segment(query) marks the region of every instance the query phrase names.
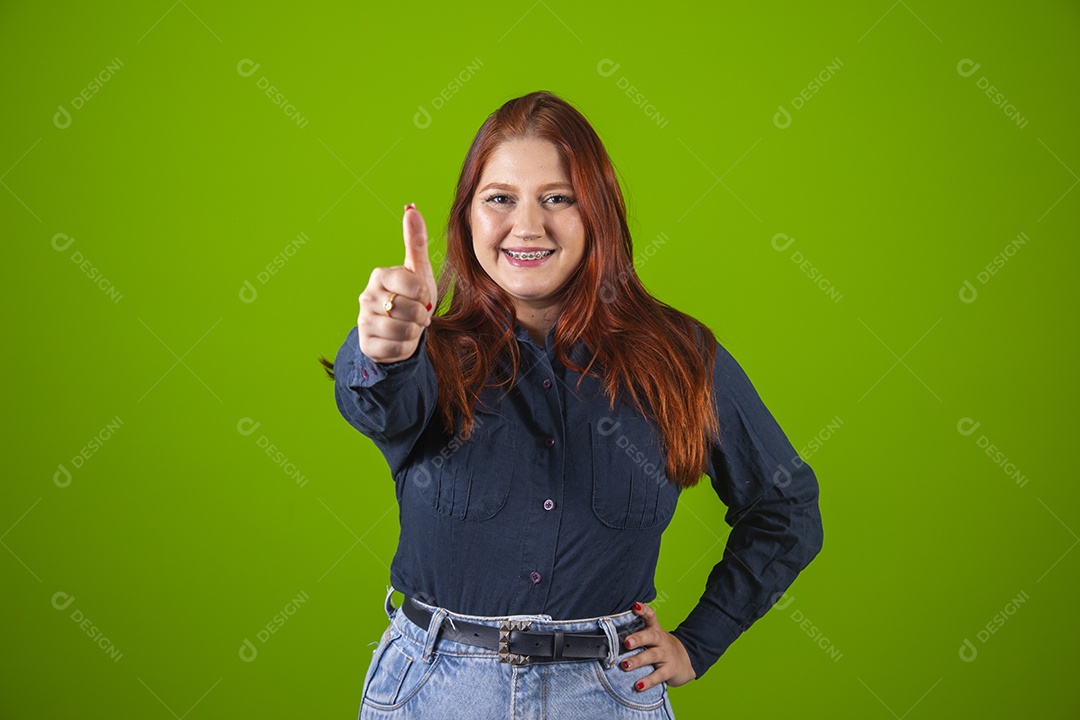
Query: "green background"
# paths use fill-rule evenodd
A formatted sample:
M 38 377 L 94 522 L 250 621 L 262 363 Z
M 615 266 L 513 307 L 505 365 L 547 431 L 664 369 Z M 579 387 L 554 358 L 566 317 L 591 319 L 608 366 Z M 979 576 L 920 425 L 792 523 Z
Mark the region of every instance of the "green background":
M 424 212 L 438 254 L 456 176 L 475 129 L 503 101 L 539 88 L 558 92 L 586 113 L 610 151 L 627 195 L 643 280 L 657 297 L 707 322 L 744 367 L 793 443 L 820 477 L 825 548 L 784 597 L 700 679 L 670 692 L 678 718 L 1072 718 L 1080 715 L 1076 670 L 1079 492 L 1067 448 L 1075 447 L 1080 139 L 1076 131 L 1080 70 L 1080 10 L 1074 1 L 985 6 L 984 2 L 748 3 L 715 8 L 692 3 L 284 4 L 130 3 L 0 5 L 0 60 L 5 108 L 0 124 L 0 219 L 9 256 L 2 264 L 8 414 L 0 520 L 4 652 L 2 718 L 354 717 L 370 653 L 386 622 L 380 609 L 397 532 L 393 486 L 379 452 L 341 418 L 315 357 L 334 354 L 349 330 L 371 268 L 402 262 L 400 207 L 411 200 Z M 693 606 L 727 535 L 722 505 L 706 484 L 685 494 L 664 542 L 656 581 L 660 622 L 673 628 Z M 260 86 L 274 85 L 303 118 L 299 126 Z M 984 91 L 994 85 L 1023 118 L 1019 126 Z M 978 279 L 1008 247 L 1007 262 Z

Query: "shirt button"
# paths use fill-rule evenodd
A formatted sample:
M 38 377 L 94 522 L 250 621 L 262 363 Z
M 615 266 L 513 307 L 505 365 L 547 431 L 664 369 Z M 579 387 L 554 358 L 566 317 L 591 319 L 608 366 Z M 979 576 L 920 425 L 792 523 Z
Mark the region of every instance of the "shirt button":
M 544 509 L 549 511 L 554 508 L 555 504 L 552 499 L 546 499 L 543 504 Z
M 545 389 L 549 389 L 552 385 L 552 381 L 548 378 L 545 378 L 542 383 L 542 385 Z
M 530 579 L 533 584 L 537 584 L 541 581 L 542 577 L 539 573 L 535 571 L 530 574 Z
M 545 441 L 545 445 L 549 448 L 553 447 L 555 444 L 555 440 L 554 438 L 549 436 Z

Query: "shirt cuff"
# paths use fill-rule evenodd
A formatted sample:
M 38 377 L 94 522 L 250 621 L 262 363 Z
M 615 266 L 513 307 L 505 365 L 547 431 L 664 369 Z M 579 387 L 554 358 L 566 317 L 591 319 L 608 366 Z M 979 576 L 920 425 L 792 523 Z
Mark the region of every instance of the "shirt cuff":
M 353 326 L 335 362 L 335 373 L 340 366 L 344 371 L 344 384 L 348 387 L 355 389 L 371 387 L 389 378 L 403 378 L 415 373 L 423 355 L 426 343 L 426 330 L 422 332 L 416 349 L 410 357 L 404 360 L 387 363 L 381 363 L 368 358 L 359 347 L 358 329 Z
M 694 608 L 686 619 L 672 632 L 683 644 L 688 654 L 697 679 L 701 678 L 705 673 L 743 632 L 742 628 L 726 614 L 713 609 L 701 602 Z

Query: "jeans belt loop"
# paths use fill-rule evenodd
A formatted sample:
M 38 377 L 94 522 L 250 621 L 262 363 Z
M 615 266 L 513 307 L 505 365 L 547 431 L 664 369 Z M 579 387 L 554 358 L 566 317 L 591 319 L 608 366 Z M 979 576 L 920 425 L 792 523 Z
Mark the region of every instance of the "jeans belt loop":
M 432 657 L 434 650 L 443 621 L 447 615 L 447 611 L 441 607 L 436 609 L 432 614 L 422 655 L 424 662 L 430 664 L 434 661 Z
M 608 657 L 605 662 L 605 666 L 609 669 L 615 666 L 619 652 L 618 632 L 613 622 L 610 618 L 605 616 L 599 619 L 598 623 L 603 630 L 608 640 Z
M 391 585 L 387 585 L 387 593 L 385 599 L 384 609 L 388 617 L 392 621 L 393 619 L 393 615 L 396 609 L 393 605 L 391 599 L 391 595 L 395 590 Z

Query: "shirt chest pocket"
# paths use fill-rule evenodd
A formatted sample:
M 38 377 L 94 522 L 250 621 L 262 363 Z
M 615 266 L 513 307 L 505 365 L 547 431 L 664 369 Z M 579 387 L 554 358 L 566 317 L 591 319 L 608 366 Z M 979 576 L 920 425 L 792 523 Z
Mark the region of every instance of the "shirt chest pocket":
M 666 458 L 661 451 L 657 432 L 646 419 L 639 417 L 604 418 L 590 425 L 593 481 L 592 508 L 597 518 L 607 526 L 618 529 L 632 529 L 665 528 L 674 515 L 680 490 L 669 482 L 666 475 Z
M 515 428 L 501 415 L 477 412 L 473 432 L 468 440 L 462 440 L 459 435 L 449 439 L 444 436 L 426 437 L 423 457 L 408 472 L 406 480 L 422 499 L 436 512 L 462 521 L 482 521 L 494 517 L 506 503 L 513 475 L 516 438 Z

